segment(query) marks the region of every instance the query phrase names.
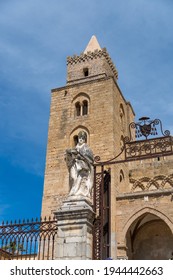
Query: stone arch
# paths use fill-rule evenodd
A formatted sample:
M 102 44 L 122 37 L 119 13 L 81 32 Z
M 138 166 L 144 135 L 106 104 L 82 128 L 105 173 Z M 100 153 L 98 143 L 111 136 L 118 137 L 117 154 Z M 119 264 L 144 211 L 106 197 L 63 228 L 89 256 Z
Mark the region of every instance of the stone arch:
M 147 182 L 151 179 L 148 177 L 143 177 L 138 180 L 143 183 L 143 182 Z
M 144 214 L 149 213 L 159 217 L 162 220 L 167 224 L 170 229 L 173 235 L 173 222 L 163 213 L 162 212 L 151 207 L 145 207 L 143 208 L 141 210 L 141 208 L 133 213 L 130 218 L 126 221 L 124 227 L 123 226 L 122 237 L 125 242 L 125 240 L 126 234 L 129 228 L 134 221 L 138 218 Z
M 124 181 L 125 177 L 123 170 L 121 169 L 119 173 L 119 182 L 122 183 L 120 182 Z
M 161 175 L 157 176 L 153 177 L 155 178 L 143 177 L 137 180 L 133 178 L 130 178 L 130 183 L 132 184 L 132 188 L 131 188 L 134 192 L 137 188 L 141 188 L 142 191 L 151 189 L 151 187 L 155 189 L 162 189 L 166 183 L 169 183 L 171 187 L 172 186 L 171 183 L 173 184 L 173 180 L 172 182 L 171 178 Z M 163 181 L 159 183 L 162 179 Z
M 80 125 L 72 129 L 71 133 L 70 131 L 69 139 L 70 143 L 69 143 L 70 145 L 68 146 L 73 147 L 77 144 L 76 143 L 77 136 L 79 132 L 80 131 L 82 130 L 86 132 L 87 136 L 87 143 L 89 146 L 90 140 L 90 134 L 88 128 L 87 128 L 84 126 Z
M 148 190 L 152 187 L 150 186 L 154 186 L 156 189 L 160 189 L 161 187 L 158 181 L 158 179 L 159 181 L 161 176 L 157 176 L 157 178 L 155 177 L 150 179 L 147 184 L 146 189 Z
M 139 181 L 143 186 L 142 190 L 143 189 L 144 190 L 148 190 L 151 186 L 152 185 L 156 188 L 154 189 L 159 189 L 160 185 L 159 187 L 159 183 L 154 179 L 156 178 L 143 177 L 139 179 Z M 134 184 L 134 188 L 136 187 Z
M 90 99 L 89 95 L 83 92 L 81 92 L 79 93 L 73 97 L 72 102 L 72 116 L 77 117 L 81 116 L 85 116 L 89 114 L 90 106 Z
M 141 182 L 140 180 L 137 180 L 133 178 L 130 178 L 130 183 L 133 184 L 131 188 L 132 191 L 134 191 L 138 188 L 142 190 L 143 192 L 145 190 L 144 186 Z
M 77 94 L 73 97 L 72 102 L 72 103 L 75 102 L 76 104 L 77 99 L 80 99 L 78 98 L 83 97 L 85 100 L 85 98 L 89 100 L 90 102 L 90 97 L 87 93 L 83 92 L 81 92 Z
M 164 176 L 163 180 L 161 184 L 161 187 L 164 188 L 167 182 L 168 184 L 169 182 L 170 187 L 173 187 L 173 182 L 172 177 L 173 179 L 173 174 L 168 175 L 170 176 Z
M 162 212 L 151 207 L 145 207 L 140 209 L 131 215 L 126 222 L 122 231 L 122 238 L 121 243 L 126 245 L 128 258 L 137 260 L 140 259 L 165 259 L 165 260 L 170 258 L 172 252 L 173 234 L 173 224 L 171 220 Z

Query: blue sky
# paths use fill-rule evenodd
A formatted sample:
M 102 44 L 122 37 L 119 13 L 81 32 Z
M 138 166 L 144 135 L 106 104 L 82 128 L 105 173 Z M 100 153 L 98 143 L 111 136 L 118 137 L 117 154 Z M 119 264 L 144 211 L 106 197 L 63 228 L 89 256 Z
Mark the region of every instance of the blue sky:
M 96 35 L 101 47 L 106 47 L 119 72 L 119 78 L 118 83 L 126 99 L 130 101 L 136 113 L 136 119 L 142 116 L 162 119 L 164 129 L 169 129 L 173 135 L 173 99 L 172 95 L 173 85 L 172 73 L 173 69 L 173 0 L 167 0 L 94 0 L 90 1 L 74 0 L 59 1 L 55 0 L 31 0 L 27 1 L 19 0 L 0 0 L 0 133 L 0 221 L 9 219 L 28 218 L 40 216 L 45 164 L 51 89 L 66 85 L 66 57 L 70 55 L 79 54 L 84 50 L 92 35 Z

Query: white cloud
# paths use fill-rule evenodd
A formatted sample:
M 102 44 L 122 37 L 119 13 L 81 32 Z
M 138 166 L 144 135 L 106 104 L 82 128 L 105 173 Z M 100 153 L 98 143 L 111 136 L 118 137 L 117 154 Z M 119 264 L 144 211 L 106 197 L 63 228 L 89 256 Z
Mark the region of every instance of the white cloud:
M 171 115 L 171 105 L 165 113 L 164 105 L 172 96 L 172 47 L 173 43 L 172 32 L 173 21 L 172 16 L 173 3 L 169 1 L 155 0 L 125 0 L 121 1 L 113 0 L 107 2 L 100 0 L 93 0 L 91 5 L 85 1 L 76 0 L 59 1 L 33 0 L 27 1 L 1 1 L 0 6 L 1 11 L 0 24 L 1 41 L 0 46 L 0 58 L 2 66 L 0 70 L 0 115 L 1 121 L 0 128 L 4 135 L 0 141 L 4 145 L 8 143 L 4 149 L 8 153 L 10 144 L 15 149 L 19 149 L 17 142 L 22 142 L 21 156 L 33 147 L 38 150 L 39 159 L 41 151 L 45 150 L 49 112 L 50 98 L 50 89 L 56 87 L 64 85 L 66 76 L 66 56 L 81 53 L 85 48 L 91 36 L 95 33 L 102 47 L 106 47 L 116 65 L 119 72 L 119 84 L 126 99 L 130 101 L 138 117 L 145 115 L 157 117 L 157 112 L 162 113 L 166 121 Z M 26 155 L 26 160 L 20 163 L 34 170 L 39 168 L 34 166 L 34 155 Z M 16 164 L 21 160 L 17 153 L 13 155 L 13 160 Z M 28 144 L 32 146 L 27 149 Z M 164 102 L 162 99 L 164 92 Z

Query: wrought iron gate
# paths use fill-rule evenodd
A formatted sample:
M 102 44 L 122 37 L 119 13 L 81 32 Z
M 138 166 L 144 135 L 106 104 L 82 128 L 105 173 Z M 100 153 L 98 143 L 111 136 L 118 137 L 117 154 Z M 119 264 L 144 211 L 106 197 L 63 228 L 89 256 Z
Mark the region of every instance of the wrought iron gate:
M 93 238 L 93 259 L 99 260 L 109 258 L 111 249 L 110 246 L 110 230 L 111 216 L 110 201 L 111 197 L 110 195 L 111 169 L 106 169 L 106 167 L 117 164 L 122 163 L 139 160 L 154 158 L 162 156 L 168 156 L 173 155 L 173 138 L 168 130 L 164 131 L 162 129 L 162 123 L 159 119 L 151 120 L 147 117 L 143 117 L 136 123 L 132 122 L 129 126 L 129 136 L 124 137 L 124 144 L 119 154 L 115 157 L 102 163 L 99 156 L 95 157 L 95 167 L 94 190 L 94 210 L 96 214 L 94 223 Z M 156 127 L 160 125 L 160 131 L 163 137 L 157 137 L 158 133 Z M 133 136 L 135 139 L 143 136 L 146 140 L 133 140 Z M 119 159 L 119 155 L 124 155 L 124 159 Z M 149 135 L 153 138 L 148 139 Z
M 103 259 L 107 259 L 105 258 L 109 257 L 110 251 L 110 228 L 109 230 L 110 224 L 110 186 L 111 178 L 110 169 L 108 170 L 104 170 L 104 166 L 102 164 L 100 172 L 96 172 L 96 167 L 95 170 L 95 176 L 94 197 L 94 210 L 96 214 L 94 223 L 93 234 L 93 259 L 98 260 Z

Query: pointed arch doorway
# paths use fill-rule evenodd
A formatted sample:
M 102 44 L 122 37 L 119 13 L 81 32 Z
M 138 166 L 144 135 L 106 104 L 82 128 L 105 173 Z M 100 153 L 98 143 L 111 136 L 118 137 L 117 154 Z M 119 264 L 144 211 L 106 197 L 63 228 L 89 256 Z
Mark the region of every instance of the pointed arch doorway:
M 143 214 L 134 221 L 130 226 L 126 234 L 127 253 L 128 259 L 133 260 L 166 260 L 170 259 L 173 251 L 173 235 L 169 227 L 164 220 L 163 220 L 158 216 L 152 213 L 147 212 Z

